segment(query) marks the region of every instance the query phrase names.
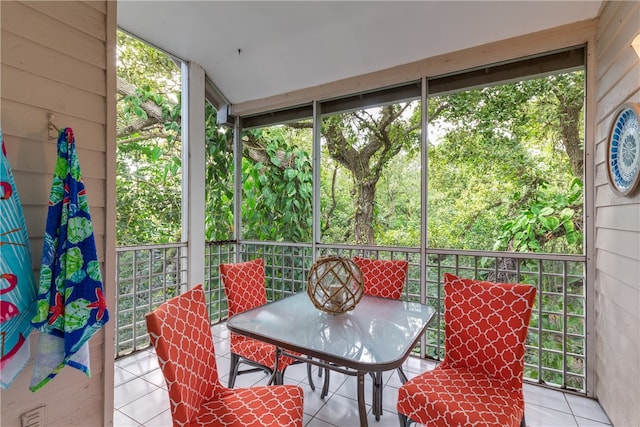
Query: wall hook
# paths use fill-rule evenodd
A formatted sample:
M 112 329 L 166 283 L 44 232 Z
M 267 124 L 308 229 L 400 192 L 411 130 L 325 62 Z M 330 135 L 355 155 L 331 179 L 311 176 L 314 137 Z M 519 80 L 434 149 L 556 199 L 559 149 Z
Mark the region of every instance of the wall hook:
M 56 140 L 58 137 L 59 129 L 53 122 L 56 116 L 52 113 L 48 113 L 47 118 L 48 116 L 48 124 L 49 140 Z

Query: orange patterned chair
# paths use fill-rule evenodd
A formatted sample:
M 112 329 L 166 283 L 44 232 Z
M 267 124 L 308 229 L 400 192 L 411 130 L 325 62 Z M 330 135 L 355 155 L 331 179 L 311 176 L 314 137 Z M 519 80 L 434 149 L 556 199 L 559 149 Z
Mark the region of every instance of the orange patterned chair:
M 284 426 L 301 427 L 303 420 L 303 392 L 300 387 L 292 385 L 262 386 L 239 389 L 228 389 L 219 382 L 213 342 L 202 285 L 198 285 L 185 293 L 165 302 L 154 311 L 146 315 L 147 328 L 169 391 L 170 407 L 174 426 L 262 426 L 279 427 Z
M 529 285 L 496 283 L 466 279 L 447 273 L 444 277 L 445 307 L 445 358 L 439 366 L 410 380 L 399 389 L 397 407 L 401 425 L 406 426 L 412 421 L 431 426 L 524 426 L 523 370 L 524 366 L 525 345 L 529 322 L 537 289 Z
M 255 259 L 255 260 L 230 264 L 220 264 L 219 269 L 228 303 L 228 313 L 229 317 L 267 303 L 265 281 L 264 259 Z M 275 367 L 276 353 L 276 346 L 230 332 L 230 369 L 228 386 L 232 388 L 238 374 L 262 370 L 271 375 Z M 276 384 L 282 384 L 285 369 L 296 361 L 287 357 L 281 357 L 279 361 L 279 367 L 275 377 Z M 239 368 L 240 364 L 248 364 L 251 368 L 240 372 Z
M 409 262 L 405 260 L 376 260 L 355 256 L 353 260 L 363 273 L 364 283 L 364 292 L 369 295 L 393 299 L 397 300 L 401 298 L 403 288 L 405 284 L 408 273 Z

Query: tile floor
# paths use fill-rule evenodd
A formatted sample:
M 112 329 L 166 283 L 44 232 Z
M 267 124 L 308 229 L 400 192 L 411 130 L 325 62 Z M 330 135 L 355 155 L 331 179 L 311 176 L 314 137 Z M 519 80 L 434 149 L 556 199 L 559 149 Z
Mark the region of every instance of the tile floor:
M 114 422 L 115 427 L 142 426 L 172 426 L 167 390 L 153 350 L 149 349 L 116 361 L 115 371 Z M 324 400 L 320 399 L 320 381 L 316 381 L 316 391 L 312 391 L 306 379 L 306 364 L 290 366 L 285 372 L 285 384 L 299 384 L 304 390 L 304 427 L 359 426 L 356 398 L 356 379 L 336 372 L 331 372 L 330 393 Z M 610 421 L 596 401 L 529 384 L 525 385 L 526 419 L 528 426 L 562 427 L 569 426 L 611 426 Z M 384 375 L 383 409 L 384 413 L 377 423 L 369 411 L 369 425 L 373 427 L 395 427 L 399 425 L 395 407 L 400 382 L 395 371 Z M 212 327 L 220 378 L 223 384 L 227 384 L 229 365 L 228 331 L 224 323 Z M 410 377 L 433 367 L 433 363 L 410 357 L 404 365 L 405 374 Z M 235 387 L 242 387 L 266 383 L 268 378 L 264 373 L 252 373 L 238 376 Z M 371 384 L 369 376 L 365 385 L 367 403 L 371 401 Z

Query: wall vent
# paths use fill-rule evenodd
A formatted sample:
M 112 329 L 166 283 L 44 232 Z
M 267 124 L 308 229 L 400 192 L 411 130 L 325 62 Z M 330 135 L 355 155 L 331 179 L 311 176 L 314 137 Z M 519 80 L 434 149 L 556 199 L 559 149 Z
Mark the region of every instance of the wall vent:
M 44 419 L 45 413 L 44 415 L 45 406 L 42 406 L 31 410 L 21 415 L 21 427 L 42 427 Z

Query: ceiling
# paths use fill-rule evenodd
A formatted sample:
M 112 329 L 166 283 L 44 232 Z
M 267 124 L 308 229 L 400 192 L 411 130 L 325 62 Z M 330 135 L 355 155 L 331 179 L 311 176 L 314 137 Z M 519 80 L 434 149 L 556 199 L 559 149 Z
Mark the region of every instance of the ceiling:
M 438 55 L 563 25 L 595 18 L 601 5 L 601 0 L 541 1 L 315 1 L 151 1 L 119 0 L 118 5 L 118 24 L 120 28 L 181 59 L 198 63 L 223 95 L 233 104 L 264 98 L 389 68 Z

